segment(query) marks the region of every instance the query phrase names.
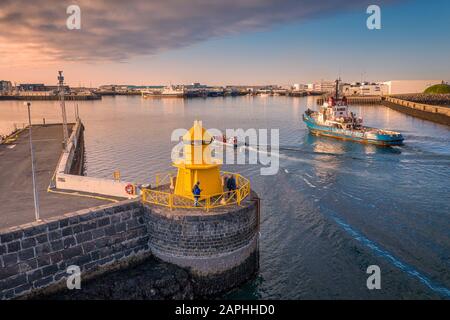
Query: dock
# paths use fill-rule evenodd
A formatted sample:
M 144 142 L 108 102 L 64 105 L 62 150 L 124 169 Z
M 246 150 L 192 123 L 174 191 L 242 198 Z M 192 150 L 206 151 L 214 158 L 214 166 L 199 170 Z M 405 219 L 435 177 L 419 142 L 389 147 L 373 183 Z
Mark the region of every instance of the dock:
M 0 144 L 0 201 L 1 205 L 0 214 L 0 229 L 35 221 L 31 169 L 31 160 L 28 128 L 18 134 L 17 140 L 6 144 Z M 44 219 L 60 215 L 64 213 L 101 205 L 111 202 L 92 198 L 81 198 L 73 196 L 46 192 L 53 175 L 61 154 L 63 136 L 62 125 L 37 125 L 32 127 L 33 144 L 35 151 L 37 182 L 40 205 L 40 216 Z M 70 130 L 74 125 L 69 125 Z

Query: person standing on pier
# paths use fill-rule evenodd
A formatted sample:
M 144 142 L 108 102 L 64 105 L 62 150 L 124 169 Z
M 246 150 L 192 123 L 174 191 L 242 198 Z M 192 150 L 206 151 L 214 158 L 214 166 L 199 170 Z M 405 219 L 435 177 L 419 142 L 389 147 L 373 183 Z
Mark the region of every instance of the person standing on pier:
M 228 188 L 228 192 L 230 199 L 233 195 L 233 193 L 236 189 L 236 181 L 233 175 L 230 175 L 227 180 L 226 182 L 227 190 Z
M 194 206 L 196 206 L 196 208 L 199 204 L 199 200 L 201 192 L 201 189 L 199 187 L 200 182 L 198 181 L 194 186 L 192 190 L 192 192 L 194 196 Z

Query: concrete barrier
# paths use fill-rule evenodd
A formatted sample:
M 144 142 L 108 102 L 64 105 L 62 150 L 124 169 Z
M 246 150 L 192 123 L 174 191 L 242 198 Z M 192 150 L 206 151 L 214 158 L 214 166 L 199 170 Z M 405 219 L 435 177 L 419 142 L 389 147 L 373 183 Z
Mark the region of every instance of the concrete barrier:
M 135 198 L 135 195 L 129 195 L 125 190 L 125 188 L 128 184 L 128 182 L 122 182 L 109 179 L 96 178 L 92 177 L 81 176 L 66 174 L 58 174 L 56 178 L 56 185 L 58 189 L 77 191 L 95 194 L 106 195 L 117 197 L 130 198 Z
M 81 140 L 82 129 L 83 125 L 79 119 L 74 126 L 66 147 L 66 151 L 63 151 L 56 168 L 54 179 L 51 184 L 51 187 L 55 187 L 58 189 L 75 191 L 94 194 L 105 195 L 130 199 L 138 197 L 135 195 L 131 195 L 127 193 L 125 189 L 127 185 L 133 183 L 127 182 L 117 181 L 109 179 L 90 177 L 70 174 L 74 159 L 77 149 L 81 147 L 82 139 Z

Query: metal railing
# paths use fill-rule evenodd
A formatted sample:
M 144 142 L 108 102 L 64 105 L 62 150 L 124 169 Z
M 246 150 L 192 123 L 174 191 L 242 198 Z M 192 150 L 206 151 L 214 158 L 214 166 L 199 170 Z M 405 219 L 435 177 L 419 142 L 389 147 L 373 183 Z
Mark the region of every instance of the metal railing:
M 222 177 L 225 175 L 234 175 L 236 180 L 236 190 L 227 191 L 207 196 L 200 196 L 197 205 L 194 205 L 194 197 L 189 197 L 178 195 L 173 193 L 173 186 L 176 175 L 175 173 L 166 173 L 156 175 L 156 181 L 155 188 L 159 188 L 170 184 L 171 188 L 169 190 L 159 189 L 143 189 L 141 193 L 141 199 L 143 203 L 153 204 L 167 207 L 171 209 L 203 209 L 207 211 L 216 208 L 234 205 L 240 205 L 245 198 L 250 195 L 251 189 L 249 180 L 238 174 L 227 172 L 221 172 Z

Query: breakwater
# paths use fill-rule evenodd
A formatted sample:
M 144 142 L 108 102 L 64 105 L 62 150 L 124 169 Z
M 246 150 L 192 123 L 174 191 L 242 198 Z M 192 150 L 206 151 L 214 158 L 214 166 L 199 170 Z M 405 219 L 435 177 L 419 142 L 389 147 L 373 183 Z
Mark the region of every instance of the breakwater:
M 423 119 L 446 125 L 450 125 L 450 107 L 446 107 L 426 104 L 409 101 L 391 97 L 386 97 L 382 104 L 390 108 L 407 114 L 413 116 Z
M 413 102 L 430 105 L 436 105 L 441 106 L 450 105 L 450 94 L 428 94 L 421 93 L 417 94 L 413 94 L 395 95 L 391 98 L 395 98 L 408 101 Z
M 81 295 L 89 293 L 71 293 L 65 285 L 70 274 L 67 269 L 71 265 L 79 266 L 83 280 L 92 280 L 109 272 L 128 268 L 153 256 L 184 269 L 188 276 L 180 270 L 176 281 L 165 279 L 174 286 L 166 288 L 166 293 L 172 293 L 174 297 L 204 296 L 219 293 L 233 288 L 251 278 L 258 268 L 257 233 L 259 222 L 254 203 L 232 215 L 207 215 L 187 218 L 182 216 L 162 217 L 159 212 L 141 204 L 138 200 L 126 200 L 122 202 L 77 211 L 48 219 L 0 230 L 0 299 L 11 299 L 21 297 L 45 296 L 50 294 L 63 295 Z M 108 291 L 115 285 L 104 278 L 105 286 L 108 282 L 111 287 L 89 288 L 90 295 L 99 290 Z M 162 282 L 157 277 L 162 274 L 155 271 L 152 283 L 156 286 Z M 180 284 L 188 281 L 193 291 L 184 291 Z M 129 288 L 130 284 L 124 281 L 121 288 Z M 145 291 L 153 289 L 151 284 Z M 150 293 L 144 297 L 152 298 Z

